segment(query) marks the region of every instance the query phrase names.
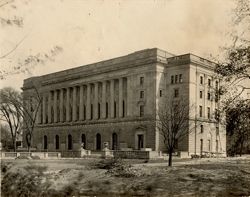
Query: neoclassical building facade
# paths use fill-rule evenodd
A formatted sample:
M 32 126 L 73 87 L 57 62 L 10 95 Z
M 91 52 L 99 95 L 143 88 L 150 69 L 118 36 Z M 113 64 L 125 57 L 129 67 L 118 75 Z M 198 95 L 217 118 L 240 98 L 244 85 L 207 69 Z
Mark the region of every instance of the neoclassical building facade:
M 41 102 L 36 119 L 36 123 L 32 140 L 32 146 L 42 151 L 71 151 L 78 150 L 83 142 L 85 149 L 94 150 L 101 150 L 104 146 L 104 142 L 108 144 L 109 148 L 115 150 L 141 150 L 147 148 L 157 151 L 162 151 L 166 149 L 161 136 L 154 122 L 157 112 L 166 99 L 172 96 L 176 99 L 182 98 L 190 104 L 195 106 L 190 117 L 190 123 L 195 121 L 195 129 L 183 140 L 178 145 L 178 150 L 187 152 L 191 154 L 198 154 L 203 151 L 212 152 L 226 152 L 226 135 L 224 126 L 216 123 L 214 115 L 219 103 L 214 90 L 219 84 L 215 77 L 214 68 L 215 64 L 203 58 L 190 54 L 176 56 L 160 49 L 154 48 L 135 52 L 125 56 L 41 76 L 24 79 L 23 92 L 24 98 L 30 105 L 35 103 L 34 97 L 38 91 Z

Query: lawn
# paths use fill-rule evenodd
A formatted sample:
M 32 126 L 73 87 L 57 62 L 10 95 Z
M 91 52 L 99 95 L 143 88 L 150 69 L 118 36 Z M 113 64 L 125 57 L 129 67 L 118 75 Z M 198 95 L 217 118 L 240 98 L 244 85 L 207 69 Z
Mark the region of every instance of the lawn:
M 31 196 L 129 196 L 250 196 L 250 157 L 243 158 L 199 159 L 187 160 L 175 159 L 173 168 L 166 165 L 167 161 L 163 162 L 153 161 L 146 162 L 142 160 L 125 160 L 121 161 L 89 159 L 72 159 L 50 160 L 6 160 L 2 161 L 2 196 L 16 196 L 27 193 Z

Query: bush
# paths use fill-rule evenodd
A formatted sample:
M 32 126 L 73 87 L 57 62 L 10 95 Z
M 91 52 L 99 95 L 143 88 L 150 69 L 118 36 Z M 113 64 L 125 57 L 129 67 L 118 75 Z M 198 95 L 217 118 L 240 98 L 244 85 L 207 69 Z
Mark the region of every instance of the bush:
M 40 159 L 40 157 L 35 155 L 36 156 L 31 156 L 31 159 L 38 160 L 36 159 Z
M 121 159 L 116 159 L 116 158 L 114 159 L 110 159 L 102 160 L 99 162 L 95 164 L 95 168 L 100 169 L 106 169 L 108 174 L 112 175 L 112 176 L 129 178 L 130 177 L 137 177 L 145 175 L 138 169 L 134 169 L 130 164 L 126 163 Z
M 46 167 L 33 165 L 29 165 L 24 168 L 19 169 L 15 168 L 9 169 L 3 178 L 1 187 L 2 189 L 2 195 L 5 196 L 40 196 L 41 193 L 44 193 L 48 187 L 49 182 L 43 180 L 45 179 L 44 172 L 46 169 Z M 44 182 L 47 184 L 42 184 L 40 183 Z
M 4 174 L 5 173 L 11 168 L 12 164 L 8 163 L 6 163 L 2 162 L 1 165 L 1 172 Z
M 19 156 L 14 159 L 31 159 L 31 157 L 25 156 Z

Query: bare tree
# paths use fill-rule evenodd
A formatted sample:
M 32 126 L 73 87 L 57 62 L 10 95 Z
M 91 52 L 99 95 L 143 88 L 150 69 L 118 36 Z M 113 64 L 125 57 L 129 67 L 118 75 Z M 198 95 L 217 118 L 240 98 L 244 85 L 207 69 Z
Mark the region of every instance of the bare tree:
M 20 92 L 17 91 L 12 88 L 4 88 L 0 90 L 0 116 L 1 120 L 7 122 L 8 126 L 9 126 L 12 140 L 13 148 L 15 152 L 16 150 L 16 144 L 17 136 L 20 134 L 22 125 L 22 112 L 19 105 L 22 101 Z
M 21 103 L 20 104 L 20 109 L 22 110 L 22 114 L 24 125 L 24 132 L 25 138 L 27 145 L 29 153 L 30 152 L 32 144 L 33 133 L 37 119 L 39 111 L 39 109 L 41 105 L 42 99 L 36 87 L 34 85 L 33 87 L 33 92 L 27 100 L 27 98 L 23 98 L 23 102 Z
M 172 156 L 179 140 L 180 142 L 185 136 L 189 134 L 190 130 L 189 123 L 190 117 L 189 115 L 190 111 L 190 107 L 188 103 L 181 99 L 174 99 L 174 98 L 170 100 L 170 101 L 165 103 L 159 110 L 156 120 L 156 126 L 160 133 L 163 137 L 164 141 L 165 146 L 166 144 L 167 151 L 169 155 L 168 165 L 172 167 Z

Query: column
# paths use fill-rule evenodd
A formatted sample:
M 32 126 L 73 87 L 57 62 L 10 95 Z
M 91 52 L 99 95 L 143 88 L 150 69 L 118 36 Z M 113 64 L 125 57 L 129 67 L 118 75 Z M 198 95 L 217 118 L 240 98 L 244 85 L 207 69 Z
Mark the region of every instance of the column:
M 64 100 L 63 97 L 64 89 L 61 89 L 60 92 L 60 122 L 61 122 L 65 121 L 63 119 L 63 112 L 64 114 L 63 109 Z
M 133 91 L 132 92 L 133 88 L 131 82 L 132 78 L 131 80 L 131 76 L 129 77 L 127 77 L 127 103 L 126 101 L 127 106 L 126 104 L 127 110 L 127 116 L 132 116 L 132 105 Z
M 66 91 L 66 121 L 70 121 L 70 115 L 71 117 L 70 110 L 70 88 L 67 88 Z
M 110 82 L 110 110 L 111 118 L 114 118 L 114 82 L 113 78 Z
M 38 106 L 37 119 L 36 120 L 38 124 L 41 124 L 42 119 L 41 114 L 41 107 L 42 103 L 41 102 L 39 106 L 37 105 Z M 42 101 L 37 101 L 40 102 Z M 38 102 L 38 104 L 39 104 L 39 103 Z
M 44 94 L 43 97 L 42 103 L 43 109 L 42 108 L 43 112 L 42 123 L 45 124 L 46 122 L 46 97 Z
M 120 78 L 119 81 L 119 102 L 118 100 L 119 104 L 119 111 L 118 109 L 119 113 L 119 117 L 123 117 L 123 78 Z
M 48 98 L 48 123 L 51 123 L 51 110 L 52 102 L 51 104 L 52 97 L 52 93 L 50 90 Z
M 77 86 L 73 87 L 73 99 L 72 110 L 73 118 L 72 116 L 73 121 L 76 121 L 77 119 L 77 107 L 76 103 L 77 91 L 77 87 L 75 87 Z
M 94 119 L 98 119 L 98 83 L 97 81 L 94 85 L 94 104 L 93 108 L 94 114 L 93 115 Z
M 80 87 L 80 91 L 79 95 L 80 93 L 79 100 L 80 98 L 79 105 L 79 119 L 82 120 L 84 119 L 83 109 L 84 111 L 83 106 L 84 105 L 83 98 L 83 85 L 81 85 Z
M 88 121 L 91 117 L 90 110 L 91 106 L 90 93 L 91 89 L 89 88 L 91 88 L 90 84 L 87 84 L 87 94 L 86 109 L 86 119 L 88 119 Z
M 102 118 L 106 118 L 106 82 L 105 80 L 102 84 L 102 111 L 101 109 L 102 113 Z
M 55 90 L 54 93 L 54 102 L 53 106 L 54 110 L 54 122 L 57 122 L 57 90 Z

